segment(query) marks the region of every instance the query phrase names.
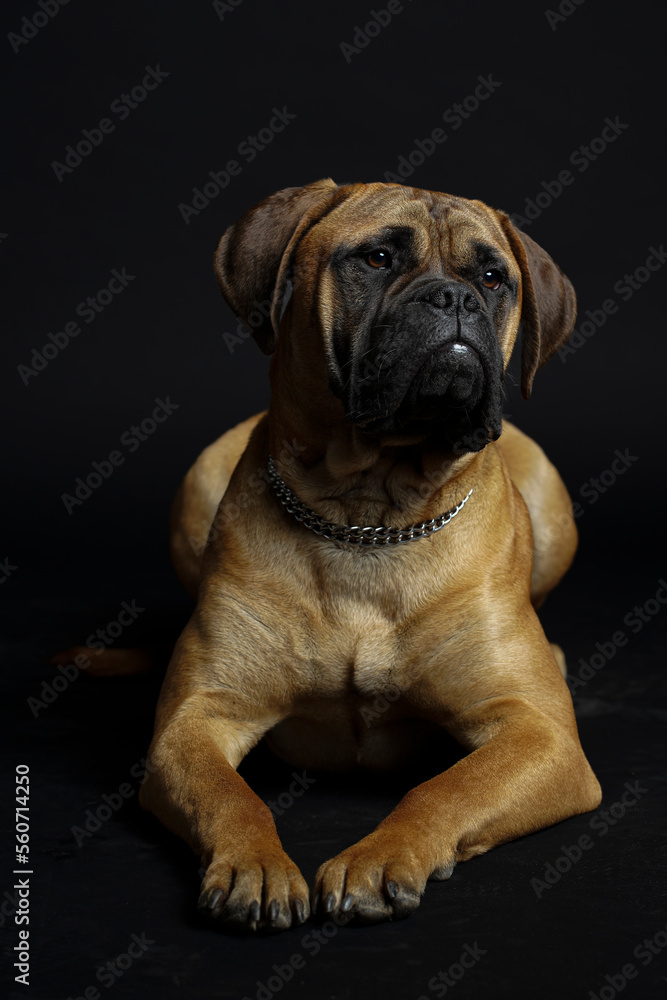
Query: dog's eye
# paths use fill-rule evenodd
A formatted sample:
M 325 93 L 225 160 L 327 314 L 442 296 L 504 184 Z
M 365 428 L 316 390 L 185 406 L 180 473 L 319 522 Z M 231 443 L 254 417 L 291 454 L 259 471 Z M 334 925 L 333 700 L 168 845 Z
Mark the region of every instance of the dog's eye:
M 486 288 L 494 290 L 498 289 L 502 281 L 502 276 L 500 272 L 493 269 L 489 269 L 484 274 L 482 278 L 482 283 Z
M 390 267 L 392 262 L 390 254 L 382 249 L 371 251 L 366 257 L 366 262 L 372 267 L 377 269 Z

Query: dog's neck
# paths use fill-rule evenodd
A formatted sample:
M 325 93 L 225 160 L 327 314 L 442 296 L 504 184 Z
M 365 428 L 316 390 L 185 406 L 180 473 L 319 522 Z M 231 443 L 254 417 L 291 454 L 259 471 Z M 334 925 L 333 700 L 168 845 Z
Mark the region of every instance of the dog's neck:
M 269 447 L 279 474 L 301 501 L 319 515 L 336 523 L 396 527 L 431 519 L 456 506 L 476 483 L 485 452 L 456 455 L 423 436 L 375 439 L 354 426 L 346 417 L 342 403 L 330 389 L 324 360 L 316 338 L 283 336 L 279 341 L 271 369 L 272 396 L 268 417 Z
M 456 506 L 477 481 L 485 453 L 453 455 L 421 440 L 373 440 L 363 435 L 345 419 L 321 420 L 310 415 L 306 422 L 291 404 L 288 414 L 282 406 L 272 403 L 268 416 L 269 446 L 279 474 L 301 501 L 321 516 L 336 523 L 396 527 L 431 519 Z

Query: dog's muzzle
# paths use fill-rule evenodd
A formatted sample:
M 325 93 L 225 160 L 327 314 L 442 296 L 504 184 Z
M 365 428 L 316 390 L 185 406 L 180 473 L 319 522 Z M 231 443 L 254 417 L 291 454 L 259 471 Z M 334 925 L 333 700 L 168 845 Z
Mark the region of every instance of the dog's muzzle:
M 343 399 L 349 419 L 368 434 L 427 432 L 431 429 L 462 450 L 477 450 L 500 435 L 503 360 L 493 323 L 485 305 L 471 287 L 461 281 L 430 281 L 381 312 L 355 346 L 352 371 Z

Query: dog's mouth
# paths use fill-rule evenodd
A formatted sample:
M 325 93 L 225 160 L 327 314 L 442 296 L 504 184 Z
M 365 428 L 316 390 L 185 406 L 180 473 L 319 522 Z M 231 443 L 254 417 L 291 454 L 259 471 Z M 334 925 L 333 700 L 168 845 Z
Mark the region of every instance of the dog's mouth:
M 417 374 L 406 397 L 413 400 L 416 408 L 423 405 L 429 397 L 441 404 L 446 401 L 449 405 L 473 407 L 479 402 L 484 388 L 484 371 L 482 361 L 476 350 L 471 345 L 458 340 L 443 344 L 430 356 Z
M 407 350 L 394 346 L 382 352 L 366 353 L 350 381 L 344 402 L 348 419 L 365 434 L 375 436 L 437 436 L 456 450 L 477 450 L 498 437 L 501 429 L 501 398 L 503 367 L 499 345 L 494 334 L 466 337 L 441 334 L 430 349 L 414 349 L 415 338 L 403 329 L 393 339 L 394 344 L 407 342 Z
M 428 408 L 433 410 L 432 416 L 436 416 L 445 402 L 452 406 L 474 406 L 479 402 L 484 386 L 484 373 L 481 359 L 473 347 L 460 341 L 453 341 L 442 344 L 430 355 L 415 374 L 402 400 L 384 394 L 386 405 L 384 412 L 367 412 L 351 411 L 348 416 L 358 427 L 370 428 L 393 415 L 400 408 L 411 409 L 416 416 L 426 417 Z M 380 401 L 376 399 L 376 406 L 381 406 Z

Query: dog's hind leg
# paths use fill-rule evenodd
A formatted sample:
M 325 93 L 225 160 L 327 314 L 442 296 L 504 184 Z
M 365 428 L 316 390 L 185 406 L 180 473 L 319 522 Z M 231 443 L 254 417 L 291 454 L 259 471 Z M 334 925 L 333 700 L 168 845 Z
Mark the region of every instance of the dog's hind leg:
M 233 427 L 203 451 L 186 475 L 174 499 L 170 519 L 170 549 L 173 565 L 180 580 L 192 596 L 197 596 L 201 559 L 211 527 L 215 530 L 215 518 L 231 476 L 248 443 L 249 437 L 263 415 L 260 413 Z
M 578 539 L 570 497 L 558 472 L 537 444 L 511 424 L 503 422 L 503 430 L 498 446 L 508 466 L 512 480 L 519 491 L 529 511 L 533 535 L 533 566 L 531 578 L 531 602 L 537 609 L 567 571 L 573 559 Z
M 560 671 L 564 678 L 567 678 L 567 667 L 565 655 L 561 647 L 554 643 L 550 643 L 551 648 L 557 663 Z

